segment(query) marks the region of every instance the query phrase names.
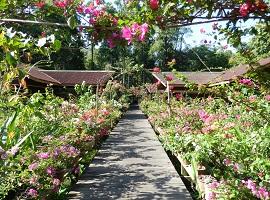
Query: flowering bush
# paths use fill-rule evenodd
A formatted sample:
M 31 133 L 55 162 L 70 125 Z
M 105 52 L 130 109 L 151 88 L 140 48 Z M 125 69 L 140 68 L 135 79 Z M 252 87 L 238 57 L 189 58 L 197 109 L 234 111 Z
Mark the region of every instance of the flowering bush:
M 46 94 L 36 93 L 28 98 L 24 96 L 20 97 L 12 106 L 1 105 L 0 123 L 4 125 L 0 128 L 1 133 L 0 150 L 0 198 L 39 199 L 55 199 L 67 193 L 70 186 L 77 178 L 83 169 L 85 164 L 88 164 L 95 154 L 97 146 L 108 133 L 121 115 L 121 104 L 104 97 L 97 97 L 88 90 L 84 90 L 77 86 L 76 90 L 81 92 L 77 98 L 67 101 L 61 98 L 55 96 L 48 90 Z M 4 114 L 4 110 L 9 111 Z M 11 116 L 7 120 L 7 115 Z
M 166 102 L 159 99 L 145 100 L 141 103 L 141 107 L 148 116 L 150 121 L 156 128 L 159 127 L 162 131 L 159 137 L 166 149 L 171 151 L 175 154 L 179 154 L 190 163 L 195 160 L 198 166 L 205 166 L 207 173 L 213 178 L 209 183 L 210 192 L 206 194 L 206 199 L 270 199 L 270 176 L 269 172 L 270 160 L 269 161 L 270 153 L 269 149 L 270 141 L 270 129 L 269 118 L 270 108 L 269 95 L 259 92 L 258 86 L 250 79 L 242 79 L 237 83 L 219 90 L 215 97 L 201 98 L 182 98 L 178 101 L 175 97 L 171 104 L 172 113 L 169 115 Z

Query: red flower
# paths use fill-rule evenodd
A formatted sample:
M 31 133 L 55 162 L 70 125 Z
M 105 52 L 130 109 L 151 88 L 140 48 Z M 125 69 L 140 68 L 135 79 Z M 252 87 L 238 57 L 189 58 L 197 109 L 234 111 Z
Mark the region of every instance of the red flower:
M 84 12 L 85 8 L 83 5 L 79 5 L 77 8 L 77 12 L 81 14 Z
M 35 6 L 37 6 L 39 8 L 43 8 L 45 6 L 45 2 L 41 1 L 36 3 L 35 2 Z
M 169 74 L 165 76 L 166 80 L 168 81 L 172 81 L 173 80 L 173 76 L 170 74 Z
M 252 7 L 251 3 L 248 2 L 243 4 L 240 6 L 239 12 L 241 16 L 245 17 L 249 14 L 250 10 L 251 6 Z
M 177 93 L 175 96 L 177 100 L 181 100 L 183 97 L 181 93 Z
M 160 68 L 158 67 L 154 67 L 153 69 L 153 73 L 154 72 L 158 73 L 161 72 Z
M 157 10 L 159 7 L 159 1 L 157 0 L 150 0 L 150 8 L 153 10 Z
M 67 2 L 65 1 L 55 1 L 54 4 L 56 7 L 61 8 L 65 8 L 67 6 Z

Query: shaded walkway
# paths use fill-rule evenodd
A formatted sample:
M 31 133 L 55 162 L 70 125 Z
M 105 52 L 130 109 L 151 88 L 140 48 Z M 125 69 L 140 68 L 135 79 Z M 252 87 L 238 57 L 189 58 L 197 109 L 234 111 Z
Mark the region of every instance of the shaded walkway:
M 107 140 L 103 144 L 99 152 L 87 170 L 77 183 L 69 195 L 69 199 L 157 199 L 191 199 L 190 195 L 162 147 L 149 123 L 140 110 L 136 107 L 132 107 L 120 121 Z

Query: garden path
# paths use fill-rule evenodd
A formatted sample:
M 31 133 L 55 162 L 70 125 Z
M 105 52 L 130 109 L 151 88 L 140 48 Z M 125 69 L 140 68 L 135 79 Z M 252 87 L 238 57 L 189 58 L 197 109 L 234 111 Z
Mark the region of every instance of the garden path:
M 82 199 L 150 199 L 175 199 L 179 200 L 192 199 L 189 193 L 157 138 L 151 126 L 143 114 L 137 106 L 133 106 L 124 116 L 110 135 L 106 141 L 102 144 L 101 148 L 95 158 L 69 194 L 69 200 Z

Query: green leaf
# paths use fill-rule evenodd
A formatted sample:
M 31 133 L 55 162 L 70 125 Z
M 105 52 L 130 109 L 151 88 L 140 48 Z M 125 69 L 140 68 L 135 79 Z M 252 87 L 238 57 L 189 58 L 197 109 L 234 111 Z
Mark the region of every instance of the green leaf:
M 12 131 L 13 128 L 14 130 L 15 121 L 17 117 L 18 112 L 16 110 L 12 115 L 12 116 L 7 119 L 2 126 L 1 128 L 0 126 L 0 132 L 2 136 L 1 141 L 0 140 L 1 144 L 5 144 L 7 140 L 7 137 L 8 131 Z
M 16 64 L 16 59 L 12 56 L 10 52 L 7 52 L 6 55 L 6 59 L 7 63 L 11 66 L 15 66 Z
M 77 22 L 75 16 L 70 16 L 72 17 L 69 17 L 67 21 L 68 25 L 71 29 L 75 29 L 77 25 Z
M 29 137 L 30 137 L 30 136 L 33 132 L 33 131 L 29 133 L 20 140 L 15 146 L 15 147 L 19 147 L 22 143 L 23 144 L 24 141 Z
M 55 40 L 53 46 L 53 47 L 55 51 L 59 51 L 60 50 L 62 45 L 61 46 L 61 41 L 57 40 Z
M 6 9 L 7 5 L 8 5 L 6 0 L 1 0 L 0 5 L 0 10 L 2 10 Z
M 164 15 L 166 15 L 170 8 L 176 5 L 174 4 L 176 3 L 169 2 L 171 3 L 168 3 L 164 9 L 163 14 Z

